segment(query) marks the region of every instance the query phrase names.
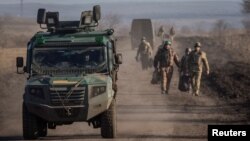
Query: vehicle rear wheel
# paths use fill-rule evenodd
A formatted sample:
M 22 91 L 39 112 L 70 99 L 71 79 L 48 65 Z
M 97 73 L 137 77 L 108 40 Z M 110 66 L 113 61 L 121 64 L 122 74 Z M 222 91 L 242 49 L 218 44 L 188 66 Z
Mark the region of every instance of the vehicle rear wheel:
M 36 116 L 29 112 L 27 108 L 23 102 L 23 138 L 28 140 L 37 139 L 39 135 L 38 132 L 38 126 L 37 121 L 38 121 Z
M 116 136 L 116 121 L 117 123 L 116 118 L 116 103 L 115 99 L 114 99 L 111 104 L 108 110 L 103 113 L 101 117 L 101 134 L 103 138 L 115 138 Z

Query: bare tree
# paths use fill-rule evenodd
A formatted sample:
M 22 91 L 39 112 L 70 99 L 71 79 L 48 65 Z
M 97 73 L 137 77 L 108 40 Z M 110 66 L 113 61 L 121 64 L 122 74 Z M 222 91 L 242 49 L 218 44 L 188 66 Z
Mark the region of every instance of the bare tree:
M 247 34 L 250 34 L 250 19 L 249 19 L 245 18 L 247 19 L 242 20 L 242 23 L 244 27 Z
M 219 45 L 222 47 L 225 47 L 227 43 L 227 40 L 228 32 L 230 28 L 229 24 L 223 20 L 218 20 L 214 25 L 211 32 L 212 37 L 216 39 L 215 40 L 218 44 Z
M 243 10 L 242 10 L 244 14 L 248 15 L 247 16 L 242 22 L 248 34 L 250 34 L 250 20 L 249 16 L 250 12 L 250 0 L 243 0 L 242 6 L 243 8 Z
M 4 36 L 5 38 L 4 33 L 4 21 L 3 17 L 0 17 L 0 38 L 1 38 L 0 42 L 0 46 L 3 47 L 5 46 L 5 43 Z
M 250 0 L 243 0 L 242 7 L 243 5 L 243 13 L 250 13 Z
M 212 31 L 212 34 L 217 37 L 223 37 L 229 28 L 229 24 L 223 20 L 218 20 L 215 24 Z

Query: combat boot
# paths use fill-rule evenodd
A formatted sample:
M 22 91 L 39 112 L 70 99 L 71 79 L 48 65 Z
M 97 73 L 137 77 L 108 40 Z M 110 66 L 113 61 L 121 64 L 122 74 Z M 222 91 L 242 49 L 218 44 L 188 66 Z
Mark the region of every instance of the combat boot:
M 195 96 L 199 96 L 199 92 L 195 92 Z
M 188 94 L 190 94 L 190 96 L 193 92 L 192 87 L 190 85 L 189 88 Z
M 194 95 L 195 97 L 195 91 L 193 89 L 191 93 L 193 97 Z

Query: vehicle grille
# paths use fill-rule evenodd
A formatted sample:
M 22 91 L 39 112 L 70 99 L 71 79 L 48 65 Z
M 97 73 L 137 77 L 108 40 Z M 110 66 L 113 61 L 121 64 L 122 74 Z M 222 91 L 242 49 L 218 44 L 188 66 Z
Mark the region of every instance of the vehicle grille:
M 78 116 L 80 112 L 81 109 L 79 108 L 72 108 L 70 111 L 70 115 L 68 115 L 65 109 L 56 109 L 56 112 L 59 117 L 64 118 L 74 118 Z
M 87 90 L 86 86 L 72 87 L 68 87 L 64 86 L 66 87 L 54 87 L 50 88 L 50 94 L 51 104 L 54 106 L 62 106 L 62 101 L 64 101 L 64 105 L 67 106 L 83 105 L 84 103 L 84 99 L 85 99 L 87 94 Z M 69 96 L 70 91 L 72 91 L 72 92 Z

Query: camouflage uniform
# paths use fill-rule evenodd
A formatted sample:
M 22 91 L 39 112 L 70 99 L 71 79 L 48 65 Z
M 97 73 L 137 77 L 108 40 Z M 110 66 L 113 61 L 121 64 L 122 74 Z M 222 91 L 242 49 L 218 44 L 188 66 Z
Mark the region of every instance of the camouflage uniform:
M 173 74 L 173 67 L 174 61 L 179 68 L 179 60 L 177 55 L 171 46 L 169 49 L 167 49 L 163 46 L 166 46 L 164 45 L 161 47 L 160 47 L 155 56 L 154 61 L 154 66 L 155 68 L 160 70 L 162 79 L 161 80 L 162 92 L 163 94 L 168 93 L 172 76 Z
M 191 81 L 193 92 L 194 95 L 198 96 L 199 94 L 200 87 L 200 83 L 202 72 L 203 63 L 204 65 L 206 70 L 209 74 L 209 66 L 208 61 L 206 55 L 206 53 L 202 51 L 195 51 L 195 50 L 191 52 L 190 55 L 188 62 L 189 62 L 189 69 L 191 77 Z M 195 44 L 199 44 L 201 43 L 197 43 Z
M 158 33 L 157 34 L 158 38 L 159 36 L 163 42 L 163 44 L 166 40 L 170 40 L 172 43 L 174 41 L 175 31 L 174 27 L 171 27 L 170 31 L 169 29 L 169 34 L 165 32 L 164 28 L 162 25 L 159 29 Z
M 142 65 L 142 69 L 144 70 L 149 68 L 150 66 L 150 60 L 152 53 L 152 48 L 149 42 L 146 41 L 145 38 L 143 38 L 141 43 L 140 44 L 137 52 L 136 59 L 138 62 L 138 58 L 140 55 L 140 60 Z
M 162 25 L 159 29 L 158 34 L 157 33 L 158 37 L 160 37 L 162 41 L 164 41 L 164 37 L 165 33 L 164 28 Z

